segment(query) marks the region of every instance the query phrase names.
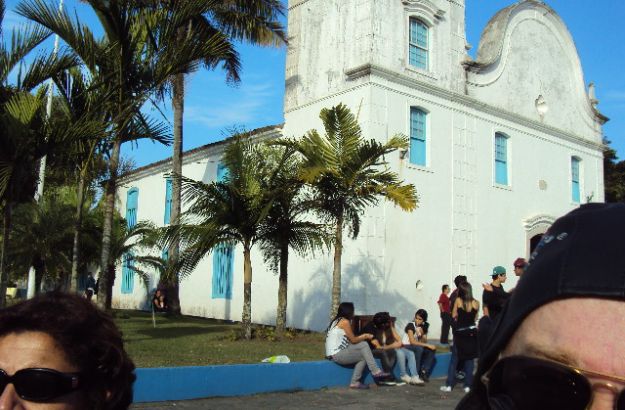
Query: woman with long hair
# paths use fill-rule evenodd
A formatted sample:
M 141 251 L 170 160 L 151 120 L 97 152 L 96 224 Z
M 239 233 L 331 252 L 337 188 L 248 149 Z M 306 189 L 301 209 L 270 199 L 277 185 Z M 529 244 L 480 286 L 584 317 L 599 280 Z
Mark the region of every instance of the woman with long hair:
M 367 389 L 369 386 L 361 382 L 363 370 L 367 365 L 375 380 L 382 380 L 387 378 L 391 375 L 380 370 L 375 361 L 369 346 L 366 341 L 373 339 L 373 335 L 369 333 L 364 333 L 358 336 L 354 335 L 351 325 L 351 321 L 354 315 L 354 305 L 350 302 L 344 302 L 339 305 L 338 312 L 327 328 L 325 346 L 327 359 L 335 362 L 341 365 L 348 365 L 355 364 L 354 370 L 349 387 L 355 389 Z
M 452 310 L 452 317 L 454 321 L 453 330 L 454 338 L 452 348 L 452 354 L 448 370 L 448 374 L 445 386 L 441 386 L 441 391 L 450 392 L 456 384 L 456 370 L 460 362 L 465 373 L 464 386 L 464 391 L 468 393 L 473 380 L 474 360 L 478 354 L 478 350 L 476 320 L 480 305 L 478 301 L 473 298 L 472 287 L 467 281 L 458 285 L 458 297 L 455 301 Z

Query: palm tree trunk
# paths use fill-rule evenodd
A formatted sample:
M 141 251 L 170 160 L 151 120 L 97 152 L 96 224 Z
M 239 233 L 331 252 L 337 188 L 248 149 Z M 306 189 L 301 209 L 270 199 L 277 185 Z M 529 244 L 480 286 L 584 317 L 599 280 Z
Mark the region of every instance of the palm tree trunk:
M 288 275 L 288 244 L 282 246 L 280 252 L 280 264 L 278 296 L 278 301 L 276 323 L 276 332 L 279 339 L 283 336 L 286 326 L 287 305 Z
M 11 221 L 11 203 L 7 201 L 4 208 L 3 219 L 2 244 L 2 250 L 0 254 L 0 307 L 4 308 L 6 304 L 6 292 L 8 281 L 8 272 L 6 266 L 6 261 L 8 253 L 9 237 Z
M 82 223 L 84 195 L 86 175 L 81 172 L 77 189 L 77 199 L 76 216 L 74 230 L 74 234 L 72 258 L 72 262 L 70 286 L 70 292 L 77 293 L 78 285 L 78 270 L 80 254 L 80 236 Z
M 252 279 L 251 252 L 249 243 L 244 243 L 244 299 L 242 317 L 244 336 L 246 340 L 251 340 L 251 297 L 252 291 L 251 287 Z
M 332 302 L 330 314 L 331 319 L 335 316 L 339 306 L 341 297 L 341 263 L 343 246 L 342 242 L 343 234 L 343 215 L 340 215 L 337 219 L 335 238 L 334 266 L 333 271 L 332 296 Z
M 173 83 L 173 93 L 172 102 L 174 114 L 174 135 L 172 165 L 173 171 L 172 187 L 171 224 L 176 225 L 180 224 L 181 204 L 181 184 L 180 177 L 182 173 L 183 133 L 184 95 L 184 74 L 179 74 L 175 76 Z M 168 288 L 169 307 L 172 314 L 177 315 L 181 313 L 179 294 L 179 279 L 178 272 L 174 272 L 170 277 L 170 282 Z M 179 256 L 179 243 L 177 237 L 172 243 L 169 249 L 169 257 L 172 263 L 170 266 L 175 266 Z
M 104 202 L 104 214 L 102 244 L 100 265 L 99 286 L 105 293 L 105 295 L 98 295 L 97 303 L 100 308 L 105 309 L 110 309 L 111 303 L 111 296 L 108 291 L 112 288 L 112 279 L 109 275 L 111 237 L 116 193 L 116 188 L 117 176 L 121 145 L 121 138 L 118 137 L 114 142 L 109 163 L 109 180 L 107 181 Z

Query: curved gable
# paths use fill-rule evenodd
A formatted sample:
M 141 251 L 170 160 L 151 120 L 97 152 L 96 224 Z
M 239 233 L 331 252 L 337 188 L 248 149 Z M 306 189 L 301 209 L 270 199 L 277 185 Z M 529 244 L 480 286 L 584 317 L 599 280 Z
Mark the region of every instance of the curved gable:
M 497 13 L 488 24 L 481 37 L 477 60 L 468 64 L 468 93 L 475 98 L 527 118 L 532 119 L 596 142 L 601 142 L 601 125 L 607 120 L 593 106 L 587 94 L 580 61 L 574 42 L 566 26 L 553 9 L 538 1 L 528 0 L 508 7 Z

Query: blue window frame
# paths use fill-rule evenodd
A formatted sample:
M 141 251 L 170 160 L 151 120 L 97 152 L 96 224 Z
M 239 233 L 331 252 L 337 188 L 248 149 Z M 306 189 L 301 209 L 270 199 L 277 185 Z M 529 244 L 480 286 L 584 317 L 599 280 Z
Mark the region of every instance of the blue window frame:
M 573 203 L 580 203 L 580 164 L 581 160 L 576 157 L 571 157 L 571 195 Z
M 213 250 L 213 264 L 212 287 L 212 299 L 232 299 L 233 270 L 234 266 L 234 246 L 230 244 L 220 244 Z M 217 173 L 216 178 L 217 182 L 222 182 L 228 174 L 228 170 L 226 166 L 220 163 L 217 167 Z
M 124 254 L 122 258 L 122 277 L 121 292 L 125 294 L 132 293 L 134 284 L 134 270 L 132 269 L 134 265 L 134 259 L 132 254 Z M 138 188 L 132 188 L 127 192 L 126 209 L 126 218 L 127 226 L 129 229 L 134 227 L 137 223 L 137 218 L 138 200 L 139 192 Z
M 501 133 L 495 133 L 495 183 L 503 185 L 508 185 L 508 162 L 507 149 L 508 137 Z
M 415 18 L 410 18 L 409 37 L 409 64 L 420 69 L 427 70 L 429 61 L 429 29 L 427 25 L 420 20 Z
M 426 125 L 427 113 L 420 108 L 412 107 L 410 113 L 410 163 L 423 166 L 426 166 Z
M 166 181 L 165 205 L 164 218 L 164 224 L 166 225 L 170 223 L 171 215 L 172 204 L 172 200 L 173 182 L 171 178 L 167 178 Z
M 133 292 L 134 280 L 134 255 L 131 253 L 127 253 L 123 255 L 122 272 L 122 281 L 121 290 L 122 294 L 130 294 Z

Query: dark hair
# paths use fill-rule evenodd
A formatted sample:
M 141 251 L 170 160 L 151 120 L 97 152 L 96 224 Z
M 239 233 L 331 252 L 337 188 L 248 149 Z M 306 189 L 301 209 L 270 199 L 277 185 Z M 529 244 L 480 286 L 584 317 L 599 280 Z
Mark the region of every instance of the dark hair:
M 449 285 L 448 284 L 444 284 L 441 289 L 443 293 L 445 290 L 446 289 L 450 288 L 449 287 Z
M 377 312 L 373 317 L 372 321 L 376 331 L 374 335 L 377 340 L 381 343 L 383 339 L 382 334 L 386 334 L 386 342 L 391 344 L 394 340 L 393 333 L 390 326 L 392 321 L 389 312 Z
M 474 299 L 473 297 L 471 284 L 468 282 L 464 282 L 459 285 L 458 289 L 458 298 L 460 298 L 463 302 L 463 304 L 465 308 L 465 310 L 470 310 L 468 307 Z
M 86 408 L 97 410 L 127 410 L 132 401 L 132 386 L 136 377 L 134 373 L 135 366 L 124 350 L 121 332 L 117 328 L 110 316 L 97 308 L 89 301 L 76 295 L 65 294 L 60 292 L 51 292 L 20 303 L 0 311 L 0 337 L 13 333 L 28 331 L 44 333 L 52 337 L 72 365 L 76 366 L 83 375 L 85 382 L 84 396 L 87 404 Z
M 415 319 L 417 315 L 423 319 L 423 323 L 421 326 L 423 329 L 425 334 L 427 334 L 429 327 L 429 323 L 427 322 L 428 316 L 428 312 L 424 309 L 418 309 L 416 313 L 415 314 Z
M 461 283 L 467 282 L 467 277 L 464 275 L 459 275 L 455 277 L 454 282 L 455 286 L 458 288 Z
M 354 315 L 354 304 L 351 302 L 342 302 L 339 306 L 336 316 L 332 320 L 328 326 L 327 330 L 329 330 L 333 323 L 339 319 L 344 318 L 348 320 L 352 319 Z

